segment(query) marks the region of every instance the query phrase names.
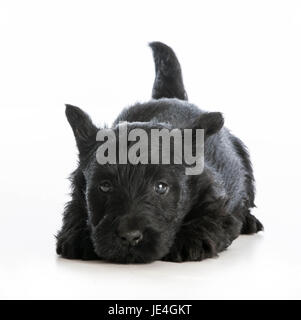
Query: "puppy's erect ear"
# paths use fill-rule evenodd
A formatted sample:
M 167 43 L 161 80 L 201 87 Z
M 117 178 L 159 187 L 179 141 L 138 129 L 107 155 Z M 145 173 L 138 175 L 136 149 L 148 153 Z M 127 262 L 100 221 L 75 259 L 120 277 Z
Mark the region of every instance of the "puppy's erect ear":
M 183 100 L 188 100 L 187 95 L 184 86 L 182 76 L 181 67 L 179 62 L 175 54 L 171 48 L 164 44 L 160 42 L 153 42 L 149 44 L 153 52 L 153 54 L 155 65 L 155 69 L 156 75 L 153 87 L 152 94 L 152 98 L 156 99 L 165 98 L 177 98 Z
M 224 120 L 223 115 L 219 112 L 207 112 L 209 113 L 204 113 L 200 115 L 200 116 L 194 123 L 193 128 L 196 129 L 204 129 L 205 133 L 204 131 L 205 138 L 216 133 L 222 128 L 224 124 Z
M 66 104 L 66 111 L 65 111 L 68 121 L 72 128 L 80 154 L 87 152 L 96 142 L 97 127 L 93 124 L 89 116 L 83 111 L 79 108 L 68 104 Z

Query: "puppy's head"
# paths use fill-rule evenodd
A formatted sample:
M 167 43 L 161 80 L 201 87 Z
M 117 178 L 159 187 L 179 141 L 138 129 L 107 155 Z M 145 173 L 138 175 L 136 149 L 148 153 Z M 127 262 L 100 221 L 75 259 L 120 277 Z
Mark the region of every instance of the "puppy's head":
M 195 176 L 190 176 L 185 173 L 186 166 L 182 164 L 142 164 L 122 163 L 118 152 L 122 137 L 120 134 L 121 126 L 118 125 L 112 129 L 115 134 L 117 162 L 101 164 L 97 160 L 97 152 L 104 143 L 96 140 L 97 135 L 100 131 L 93 124 L 88 115 L 78 108 L 67 105 L 66 114 L 74 133 L 79 151 L 80 164 L 79 168 L 83 173 L 86 182 L 84 192 L 87 211 L 87 222 L 91 231 L 91 236 L 95 251 L 100 258 L 107 260 L 124 263 L 139 262 L 148 262 L 162 258 L 167 254 L 171 246 L 185 216 L 189 212 L 197 194 L 196 190 L 199 186 Z M 219 129 L 221 125 L 216 119 L 219 115 L 208 114 L 202 117 L 199 122 L 203 128 L 208 127 L 208 133 L 214 132 Z M 146 133 L 155 128 L 169 128 L 168 124 L 152 123 L 129 123 L 126 133 L 133 128 L 143 129 Z M 127 141 L 126 148 L 128 152 L 134 143 Z
M 188 207 L 188 193 L 187 178 L 180 168 L 172 168 L 168 166 L 161 167 L 157 165 L 108 165 L 100 166 L 94 163 L 93 168 L 87 170 L 86 176 L 88 176 L 87 183 L 86 197 L 92 233 L 92 238 L 95 250 L 99 256 L 108 260 L 119 262 L 148 262 L 159 259 L 166 255 L 173 241 L 175 234 Z

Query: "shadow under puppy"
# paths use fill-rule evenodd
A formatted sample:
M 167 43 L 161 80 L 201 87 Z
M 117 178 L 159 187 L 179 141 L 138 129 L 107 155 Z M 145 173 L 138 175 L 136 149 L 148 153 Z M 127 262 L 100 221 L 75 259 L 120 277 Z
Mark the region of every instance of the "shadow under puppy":
M 215 256 L 221 251 L 226 249 L 239 234 L 251 234 L 262 230 L 263 226 L 250 212 L 250 208 L 254 207 L 254 179 L 251 165 L 246 148 L 240 140 L 223 127 L 223 116 L 217 112 L 206 112 L 187 102 L 187 95 L 184 88 L 180 65 L 172 49 L 158 41 L 150 44 L 153 51 L 156 74 L 151 101 L 124 109 L 111 127 L 117 134 L 121 123 L 127 122 L 128 128 L 141 128 L 148 131 L 153 128 L 179 128 L 204 129 L 204 156 L 205 160 L 203 172 L 199 175 L 185 175 L 185 165 L 139 164 L 99 164 L 96 159 L 96 152 L 101 142 L 95 140 L 99 129 L 94 125 L 88 115 L 78 108 L 70 105 L 66 105 L 66 116 L 73 130 L 79 151 L 79 165 L 71 177 L 72 186 L 71 201 L 66 205 L 63 220 L 63 225 L 57 236 L 57 253 L 68 259 L 100 259 L 122 263 L 143 263 L 159 260 L 180 262 L 185 261 L 197 261 Z

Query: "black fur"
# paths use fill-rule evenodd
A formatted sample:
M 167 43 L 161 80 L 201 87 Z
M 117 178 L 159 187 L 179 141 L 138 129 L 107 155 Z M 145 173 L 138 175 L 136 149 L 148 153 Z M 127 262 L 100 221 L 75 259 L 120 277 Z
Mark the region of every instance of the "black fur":
M 263 229 L 262 224 L 249 212 L 254 205 L 254 179 L 249 156 L 243 143 L 225 128 L 222 114 L 217 112 L 208 113 L 187 102 L 187 96 L 183 83 L 180 65 L 173 51 L 164 44 L 156 42 L 150 44 L 155 59 L 156 75 L 151 102 L 137 104 L 122 111 L 111 127 L 118 133 L 120 122 L 127 121 L 128 129 L 140 127 L 148 131 L 153 128 L 201 128 L 205 129 L 205 167 L 203 173 L 197 176 L 185 175 L 185 165 L 133 165 L 129 164 L 101 165 L 97 163 L 95 154 L 100 142 L 96 142 L 96 134 L 99 129 L 94 125 L 88 115 L 78 108 L 66 105 L 66 116 L 73 130 L 79 151 L 79 165 L 71 177 L 72 190 L 71 200 L 66 206 L 63 219 L 63 226 L 57 237 L 57 253 L 66 258 L 75 259 L 101 259 L 123 263 L 143 263 L 161 259 L 168 261 L 197 261 L 215 256 L 221 251 L 226 249 L 239 234 L 251 234 Z M 154 191 L 154 185 L 159 181 L 166 183 L 169 187 L 168 192 L 162 196 Z M 103 179 L 110 182 L 110 192 L 102 192 Z M 129 238 L 135 244 L 129 246 Z
M 152 98 L 156 99 L 165 98 L 177 98 L 183 100 L 187 100 L 188 98 L 183 84 L 181 67 L 175 54 L 169 47 L 162 43 L 158 42 L 153 42 L 149 44 L 153 51 L 154 60 L 155 64 L 156 77 L 154 83 L 152 93 Z

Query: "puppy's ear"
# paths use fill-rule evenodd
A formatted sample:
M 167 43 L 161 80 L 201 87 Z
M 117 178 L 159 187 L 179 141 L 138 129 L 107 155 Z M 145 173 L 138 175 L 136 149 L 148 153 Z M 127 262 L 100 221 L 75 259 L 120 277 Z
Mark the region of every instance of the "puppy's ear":
M 224 119 L 222 113 L 218 112 L 209 112 L 201 115 L 195 122 L 193 126 L 194 129 L 204 129 L 205 138 L 218 132 L 223 127 L 224 123 Z
M 88 151 L 96 142 L 97 127 L 93 124 L 89 116 L 83 111 L 79 108 L 68 104 L 66 104 L 66 109 L 65 111 L 67 119 L 72 128 L 76 141 L 79 152 L 82 154 Z

